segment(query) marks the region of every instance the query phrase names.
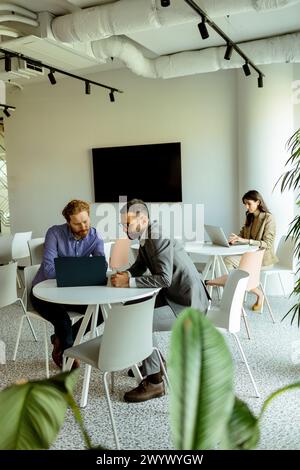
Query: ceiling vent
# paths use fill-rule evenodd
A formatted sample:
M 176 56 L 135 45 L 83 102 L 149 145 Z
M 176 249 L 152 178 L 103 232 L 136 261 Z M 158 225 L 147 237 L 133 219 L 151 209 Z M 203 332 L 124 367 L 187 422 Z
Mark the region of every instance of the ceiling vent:
M 0 79 L 5 81 L 14 79 L 19 78 L 25 78 L 29 79 L 35 77 L 44 75 L 44 68 L 37 63 L 23 60 L 16 57 L 11 58 L 11 71 L 7 72 L 5 70 L 5 66 L 4 61 L 0 61 Z

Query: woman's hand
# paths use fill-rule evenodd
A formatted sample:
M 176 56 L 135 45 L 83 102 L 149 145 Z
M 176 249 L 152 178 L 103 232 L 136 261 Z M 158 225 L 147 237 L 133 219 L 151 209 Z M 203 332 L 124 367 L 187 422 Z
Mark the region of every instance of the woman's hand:
M 129 276 L 128 272 L 120 272 L 111 276 L 111 285 L 115 287 L 129 287 Z
M 238 242 L 239 243 L 248 244 L 249 242 L 249 240 L 247 239 L 245 239 L 233 233 L 229 236 L 229 244 L 233 244 L 232 245 Z

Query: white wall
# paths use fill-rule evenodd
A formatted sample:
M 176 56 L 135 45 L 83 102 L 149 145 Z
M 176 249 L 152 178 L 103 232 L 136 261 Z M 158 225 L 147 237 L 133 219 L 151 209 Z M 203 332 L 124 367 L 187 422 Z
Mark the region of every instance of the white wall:
M 62 223 L 61 209 L 72 197 L 93 201 L 91 157 L 91 149 L 95 147 L 182 141 L 182 153 L 183 201 L 189 203 L 205 203 L 205 223 L 221 224 L 228 233 L 236 224 L 238 214 L 231 208 L 236 207 L 237 190 L 236 105 L 236 76 L 234 70 L 167 80 L 151 80 L 135 76 L 126 69 L 92 76 L 91 78 L 124 90 L 124 94 L 116 96 L 116 102 L 110 104 L 107 91 L 92 86 L 92 95 L 84 95 L 84 83 L 69 79 L 62 79 L 53 87 L 47 82 L 27 85 L 23 92 L 15 91 L 8 99 L 17 108 L 14 114 L 6 121 L 5 134 L 7 153 L 12 231 L 33 230 L 35 236 L 42 236 L 47 228 L 56 223 Z M 109 179 L 113 175 L 106 175 L 103 167 L 103 176 Z
M 295 64 L 294 66 L 294 70 L 293 95 L 294 115 L 295 129 L 299 129 L 300 127 L 300 64 Z

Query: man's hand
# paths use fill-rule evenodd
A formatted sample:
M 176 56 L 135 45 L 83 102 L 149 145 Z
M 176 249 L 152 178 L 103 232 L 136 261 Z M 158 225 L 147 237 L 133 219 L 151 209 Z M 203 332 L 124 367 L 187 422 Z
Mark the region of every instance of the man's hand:
M 120 272 L 111 276 L 111 285 L 114 287 L 129 287 L 129 276 L 128 272 Z

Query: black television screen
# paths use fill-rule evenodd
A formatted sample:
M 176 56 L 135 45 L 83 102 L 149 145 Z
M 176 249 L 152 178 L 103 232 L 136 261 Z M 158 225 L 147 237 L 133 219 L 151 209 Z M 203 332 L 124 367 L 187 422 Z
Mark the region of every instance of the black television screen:
M 127 196 L 127 200 L 134 198 L 142 199 L 146 202 L 182 202 L 181 169 L 181 145 L 179 141 L 174 143 L 168 143 L 115 147 L 94 148 L 92 151 L 93 159 L 94 188 L 95 202 L 119 202 L 119 196 Z

